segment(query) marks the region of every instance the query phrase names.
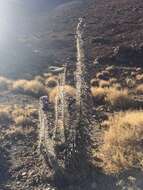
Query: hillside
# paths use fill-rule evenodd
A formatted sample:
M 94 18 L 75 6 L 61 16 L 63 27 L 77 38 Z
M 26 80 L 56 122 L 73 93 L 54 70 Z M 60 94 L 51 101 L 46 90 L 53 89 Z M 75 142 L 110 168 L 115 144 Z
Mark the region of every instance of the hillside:
M 19 72 L 23 69 L 27 71 L 30 65 L 35 74 L 39 70 L 47 69 L 47 65 L 51 63 L 54 64 L 63 64 L 68 57 L 72 65 L 75 61 L 74 30 L 79 16 L 85 16 L 87 21 L 88 50 L 89 54 L 91 57 L 92 61 L 98 56 L 108 55 L 113 53 L 115 47 L 122 45 L 133 46 L 140 46 L 142 43 L 142 1 L 131 0 L 130 2 L 126 1 L 122 1 L 118 2 L 114 1 L 73 1 L 73 3 L 67 3 L 61 6 L 60 5 L 53 9 L 51 13 L 48 11 L 31 11 L 33 9 L 24 9 L 23 13 L 19 12 L 18 18 L 14 18 L 17 26 L 17 30 L 6 34 L 7 36 L 8 44 L 4 44 L 4 50 L 1 46 L 2 57 L 0 62 L 4 61 L 6 65 L 16 65 L 16 67 Z M 16 71 L 11 71 L 7 68 L 4 72 L 1 67 L 1 72 L 6 73 L 13 73 Z M 29 16 L 27 10 L 31 12 Z M 23 14 L 26 10 L 26 15 Z M 43 4 L 41 7 L 45 4 L 43 0 Z M 20 59 L 21 56 L 24 59 Z M 22 67 L 26 64 L 26 66 Z

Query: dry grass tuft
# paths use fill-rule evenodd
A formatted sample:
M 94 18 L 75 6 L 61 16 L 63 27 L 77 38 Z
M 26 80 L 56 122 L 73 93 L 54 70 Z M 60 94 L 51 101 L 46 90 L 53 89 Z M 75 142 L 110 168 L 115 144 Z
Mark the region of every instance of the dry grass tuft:
M 115 108 L 124 109 L 122 110 L 129 108 L 132 104 L 132 100 L 127 89 L 119 90 L 118 90 L 115 88 L 109 88 L 107 91 L 106 97 L 106 101 L 114 108 Z
M 107 66 L 105 70 L 112 73 L 113 71 L 114 73 L 115 67 L 113 66 L 108 66 L 108 68 Z
M 39 82 L 44 84 L 45 79 L 43 79 L 45 78 L 39 75 L 37 76 L 35 76 L 34 80 L 39 81 Z
M 112 84 L 112 87 L 118 90 L 121 90 L 122 88 L 121 84 L 119 83 L 116 83 Z
M 141 84 L 136 87 L 136 92 L 139 94 L 143 94 L 143 84 Z
M 32 126 L 33 124 L 32 120 L 26 116 L 22 115 L 21 115 L 17 117 L 15 117 L 15 125 L 18 126 L 27 127 L 28 126 Z
M 100 79 L 99 86 L 102 88 L 109 88 L 110 86 L 110 82 L 109 81 L 101 80 Z
M 60 86 L 58 86 L 54 88 L 49 92 L 49 98 L 50 102 L 53 102 L 54 103 L 57 97 L 58 99 L 59 97 L 61 88 L 63 87 Z M 73 97 L 76 95 L 76 89 L 73 87 L 69 85 L 65 85 L 64 88 L 64 92 L 70 96 Z
M 13 89 L 15 92 L 22 93 L 34 96 L 39 97 L 45 94 L 46 94 L 46 90 L 43 84 L 40 82 L 36 80 L 29 80 L 31 81 L 25 80 L 18 80 L 16 81 L 15 81 L 13 85 Z
M 10 89 L 12 85 L 12 81 L 4 77 L 0 77 L 0 90 L 3 91 L 10 90 Z
M 143 142 L 143 112 L 141 111 L 128 111 L 130 112 L 120 113 L 109 119 L 109 124 L 110 128 L 103 135 L 103 143 L 99 148 L 99 157 L 103 162 L 102 168 L 108 173 L 117 173 L 121 171 L 126 169 L 137 168 L 143 168 L 143 146 L 142 148 Z
M 128 87 L 128 88 L 132 88 L 135 87 L 135 83 L 136 85 L 135 80 L 128 78 L 125 80 Z
M 11 107 L 9 106 L 0 106 L 0 124 L 7 124 L 11 122 L 12 122 L 11 109 Z
M 16 124 L 14 125 L 23 127 L 28 126 L 33 126 L 33 125 L 38 118 L 38 109 L 37 107 L 33 105 L 29 105 L 25 107 L 23 107 L 19 105 L 10 106 L 6 105 L 2 105 L 1 107 L 0 105 L 0 124 L 3 124 L 7 125 L 11 123 Z
M 58 84 L 58 77 L 56 76 L 52 76 L 50 77 L 45 81 L 45 85 L 49 88 L 53 88 L 57 86 Z
M 108 88 L 96 87 L 92 87 L 91 89 L 91 93 L 94 98 L 95 101 L 100 103 L 102 102 L 106 102 L 115 109 L 123 109 L 123 110 L 128 108 L 132 106 L 132 100 L 129 94 L 127 89 L 121 90 L 119 90 L 113 87 Z
M 98 80 L 95 78 L 93 78 L 90 82 L 90 83 L 92 87 L 96 87 L 99 86 L 99 80 Z
M 97 87 L 92 87 L 91 89 L 91 93 L 94 98 L 95 101 L 98 102 L 103 102 L 105 98 L 106 94 L 106 89 L 105 88 Z
M 15 122 L 16 126 L 21 126 L 23 127 L 28 126 L 32 126 L 33 124 L 33 118 L 38 118 L 38 112 L 36 107 L 30 105 L 25 107 L 16 106 L 12 109 L 15 111 L 12 111 L 12 115 L 13 119 Z
M 109 72 L 107 71 L 103 71 L 101 72 L 100 72 L 96 74 L 96 78 L 100 79 L 101 80 L 109 80 Z
M 139 82 L 143 82 L 143 74 L 140 74 L 136 75 L 136 80 Z
M 112 85 L 116 83 L 117 83 L 117 79 L 115 78 L 110 78 L 109 83 L 110 81 L 111 86 Z
M 45 73 L 42 75 L 46 78 L 52 77 L 54 75 L 51 73 Z

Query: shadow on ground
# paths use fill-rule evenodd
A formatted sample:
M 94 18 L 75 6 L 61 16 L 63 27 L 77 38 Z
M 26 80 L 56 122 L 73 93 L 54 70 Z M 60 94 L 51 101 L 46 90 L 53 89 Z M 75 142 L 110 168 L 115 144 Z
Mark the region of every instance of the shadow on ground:
M 10 162 L 9 164 L 8 159 L 9 154 L 8 153 L 4 148 L 0 147 L 0 189 L 4 190 L 8 190 L 9 189 L 4 187 L 8 180 L 9 180 L 10 176 L 8 171 L 10 166 Z

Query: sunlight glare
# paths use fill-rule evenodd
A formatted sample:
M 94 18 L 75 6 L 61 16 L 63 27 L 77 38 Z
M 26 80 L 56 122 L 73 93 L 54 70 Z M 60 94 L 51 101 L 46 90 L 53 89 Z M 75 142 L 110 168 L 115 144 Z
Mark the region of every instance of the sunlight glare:
M 1 43 L 5 41 L 7 37 L 7 34 L 11 32 L 11 25 L 12 27 L 11 16 L 12 16 L 11 13 L 10 3 L 9 0 L 0 0 L 0 41 Z

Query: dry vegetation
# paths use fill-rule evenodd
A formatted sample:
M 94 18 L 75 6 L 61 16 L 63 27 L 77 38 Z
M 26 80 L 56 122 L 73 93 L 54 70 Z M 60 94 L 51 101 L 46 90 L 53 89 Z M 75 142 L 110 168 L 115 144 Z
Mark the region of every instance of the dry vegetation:
M 10 89 L 12 84 L 12 81 L 4 77 L 0 77 L 0 91 L 6 91 Z
M 126 109 L 131 107 L 132 105 L 132 98 L 131 98 L 127 89 L 119 90 L 114 87 L 106 88 L 108 87 L 92 87 L 91 90 L 92 95 L 97 102 L 105 101 L 107 103 L 115 109 L 119 109 L 118 108 L 122 109 Z
M 110 78 L 109 83 L 110 81 L 111 86 L 112 85 L 116 83 L 117 83 L 117 79 L 115 78 Z
M 136 87 L 136 92 L 139 94 L 143 94 L 143 84 L 141 84 Z
M 29 106 L 23 107 L 15 106 L 12 112 L 12 116 L 16 126 L 24 126 L 22 127 L 28 126 L 32 126 L 34 123 L 33 118 L 37 118 L 38 116 L 37 109 L 33 106 Z
M 101 125 L 103 130 L 106 130 L 102 134 L 102 145 L 99 146 L 99 151 L 98 156 L 102 161 L 101 166 L 105 172 L 110 173 L 117 173 L 123 170 L 132 168 L 134 167 L 139 168 L 143 168 L 143 153 L 142 149 L 143 129 L 143 112 L 139 111 L 128 111 L 119 113 L 108 120 L 103 121 Z M 103 105 L 108 107 L 111 112 L 118 111 L 122 111 L 128 109 L 133 108 L 133 101 L 130 94 L 130 89 L 135 89 L 135 93 L 140 95 L 143 94 L 143 85 L 141 84 L 142 78 L 142 74 L 134 74 L 134 79 L 126 78 L 124 82 L 127 88 L 122 88 L 122 82 L 113 76 L 109 76 L 111 72 L 116 68 L 112 67 L 109 67 L 104 71 L 97 73 L 96 78 L 94 78 L 90 81 L 91 89 L 91 93 L 96 104 L 97 105 Z M 4 77 L 0 77 L 0 90 L 7 91 L 5 90 L 10 90 L 15 93 L 19 93 L 37 97 L 48 94 L 49 96 L 50 102 L 54 103 L 59 96 L 62 87 L 58 85 L 58 77 L 49 73 L 45 73 L 41 76 L 37 76 L 32 80 L 19 80 L 13 81 Z M 24 107 L 19 105 L 13 106 L 0 106 L 0 123 L 7 126 L 10 124 L 16 127 L 12 127 L 11 132 L 16 131 L 21 132 L 21 128 L 23 130 L 31 129 L 31 127 L 37 125 L 38 120 L 38 110 L 33 106 L 28 106 Z M 72 97 L 76 96 L 76 92 L 75 88 L 69 85 L 65 85 L 63 89 L 65 93 Z M 96 154 L 97 157 L 97 151 Z
M 14 82 L 13 87 L 13 91 L 18 93 L 22 93 L 38 97 L 42 96 L 42 95 L 46 94 L 46 89 L 44 85 L 39 81 L 35 80 L 29 80 L 31 81 L 25 80 L 18 80 Z
M 95 78 L 90 81 L 90 85 L 93 87 L 95 87 L 99 86 L 99 81 Z
M 130 108 L 132 105 L 132 100 L 127 89 L 119 90 L 115 88 L 109 88 L 107 91 L 106 101 L 114 108 L 119 108 L 123 110 L 124 109 Z
M 17 80 L 14 81 L 4 77 L 0 77 L 0 91 L 4 92 L 9 90 L 10 91 L 14 93 L 19 93 L 29 95 L 35 97 L 39 97 L 43 95 L 46 95 L 50 90 L 58 85 L 58 76 L 50 74 L 51 73 L 45 73 L 44 76 L 39 76 L 41 75 L 35 76 L 33 80 L 27 80 L 23 79 Z
M 137 81 L 142 83 L 143 81 L 143 74 L 138 74 L 137 76 L 136 74 L 136 79 Z
M 34 124 L 34 120 L 32 119 L 38 118 L 38 112 L 36 107 L 32 106 L 30 106 L 22 107 L 18 105 L 10 106 L 4 105 L 6 106 L 2 105 L 4 106 L 0 106 L 0 124 L 2 124 L 6 125 L 11 123 L 11 124 L 13 123 L 14 125 L 23 127 L 28 126 L 32 126 Z
M 136 83 L 135 80 L 128 78 L 124 81 L 126 81 L 126 86 L 127 84 L 128 88 L 134 88 Z
M 60 92 L 62 87 L 60 86 L 58 86 L 54 88 L 50 91 L 49 96 L 50 102 L 55 102 L 56 98 L 58 98 L 60 94 Z M 74 97 L 76 94 L 76 92 L 75 88 L 69 85 L 65 85 L 63 89 L 64 89 L 64 93 L 68 94 L 69 96 Z
M 45 85 L 49 88 L 53 88 L 57 86 L 58 84 L 58 77 L 56 76 L 52 76 L 48 78 L 47 78 L 45 82 Z
M 101 80 L 100 79 L 99 85 L 100 87 L 105 88 L 109 88 L 110 86 L 110 82 L 109 81 Z
M 12 122 L 11 109 L 11 107 L 9 106 L 0 106 L 0 124 L 7 124 L 11 122 Z
M 105 88 L 97 87 L 92 87 L 91 89 L 91 93 L 94 98 L 95 101 L 99 103 L 99 102 L 103 102 L 105 100 L 106 94 L 106 89 Z
M 109 119 L 109 130 L 106 131 L 103 136 L 103 143 L 99 149 L 99 156 L 101 160 L 102 158 L 103 163 L 102 168 L 108 173 L 116 173 L 126 169 L 135 168 L 143 168 L 143 146 L 142 148 L 143 142 L 143 112 L 141 111 L 127 111 L 129 112 L 121 113 L 119 114 L 114 116 Z

